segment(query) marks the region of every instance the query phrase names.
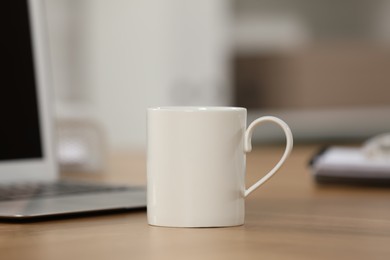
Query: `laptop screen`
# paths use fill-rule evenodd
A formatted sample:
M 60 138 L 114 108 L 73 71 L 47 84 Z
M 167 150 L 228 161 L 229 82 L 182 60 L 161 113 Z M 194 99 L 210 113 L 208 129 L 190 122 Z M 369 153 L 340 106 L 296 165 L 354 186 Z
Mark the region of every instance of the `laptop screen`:
M 0 161 L 8 160 L 41 158 L 43 155 L 38 108 L 36 83 L 32 53 L 32 43 L 28 11 L 27 1 L 23 0 L 6 1 L 2 4 L 4 13 L 9 13 L 0 18 L 3 25 L 1 45 L 2 46 L 1 73 L 2 85 L 0 93 Z

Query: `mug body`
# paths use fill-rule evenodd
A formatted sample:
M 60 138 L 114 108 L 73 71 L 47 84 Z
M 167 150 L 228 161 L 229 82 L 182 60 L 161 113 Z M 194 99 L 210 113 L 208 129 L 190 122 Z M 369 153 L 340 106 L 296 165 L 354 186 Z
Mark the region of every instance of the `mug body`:
M 184 227 L 213 227 L 242 225 L 244 221 L 245 163 L 245 156 L 243 144 L 247 113 L 245 108 L 225 107 L 159 107 L 148 109 L 148 116 L 147 175 L 147 212 L 149 224 L 159 226 Z

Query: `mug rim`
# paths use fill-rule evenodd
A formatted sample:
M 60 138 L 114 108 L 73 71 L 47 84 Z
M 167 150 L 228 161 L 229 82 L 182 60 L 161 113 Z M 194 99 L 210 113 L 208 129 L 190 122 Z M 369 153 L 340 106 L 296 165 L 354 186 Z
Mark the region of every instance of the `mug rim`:
M 156 111 L 185 112 L 205 112 L 209 111 L 218 112 L 223 112 L 242 111 L 246 111 L 246 108 L 241 107 L 227 106 L 158 106 L 156 107 L 150 107 L 149 106 L 148 111 Z

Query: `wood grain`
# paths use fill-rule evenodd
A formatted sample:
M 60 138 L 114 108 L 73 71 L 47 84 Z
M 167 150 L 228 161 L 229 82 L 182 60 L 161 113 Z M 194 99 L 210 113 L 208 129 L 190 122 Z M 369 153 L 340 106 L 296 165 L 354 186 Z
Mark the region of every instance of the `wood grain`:
M 318 149 L 318 145 L 302 145 L 295 147 L 291 156 L 278 174 L 246 199 L 246 223 L 242 226 L 230 228 L 202 228 L 198 229 L 162 228 L 148 226 L 146 222 L 146 213 L 142 211 L 128 213 L 20 224 L 14 223 L 0 223 L 0 259 L 183 259 L 390 259 L 390 189 L 337 186 L 317 186 L 311 178 L 307 163 L 311 155 Z M 141 153 L 119 152 L 110 158 L 106 173 L 99 175 L 81 176 L 71 172 L 64 176 L 91 179 L 102 182 L 118 182 L 144 184 L 146 180 L 145 156 Z M 248 186 L 273 166 L 283 152 L 283 148 L 278 146 L 257 147 L 247 158 L 247 180 Z

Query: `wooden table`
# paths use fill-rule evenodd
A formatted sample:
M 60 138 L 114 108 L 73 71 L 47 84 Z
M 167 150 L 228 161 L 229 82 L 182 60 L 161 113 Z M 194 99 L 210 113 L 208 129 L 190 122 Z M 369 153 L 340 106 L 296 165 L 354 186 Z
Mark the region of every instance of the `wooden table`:
M 247 199 L 245 225 L 231 228 L 208 228 L 192 229 L 151 227 L 147 225 L 145 211 L 71 219 L 55 220 L 44 222 L 19 224 L 11 223 L 0 223 L 0 259 L 41 259 L 232 259 L 390 259 L 390 189 L 380 188 L 335 187 L 319 187 L 313 181 L 306 163 L 319 146 L 315 145 L 297 145 L 287 163 L 277 175 Z M 108 166 L 107 174 L 89 177 L 99 181 L 144 184 L 146 180 L 145 171 L 145 156 L 141 153 L 122 152 L 113 155 Z M 278 146 L 268 146 L 261 148 L 257 148 L 247 157 L 248 167 L 248 185 L 256 180 L 261 174 L 272 167 L 282 153 L 283 148 Z M 72 177 L 77 174 L 67 174 Z

